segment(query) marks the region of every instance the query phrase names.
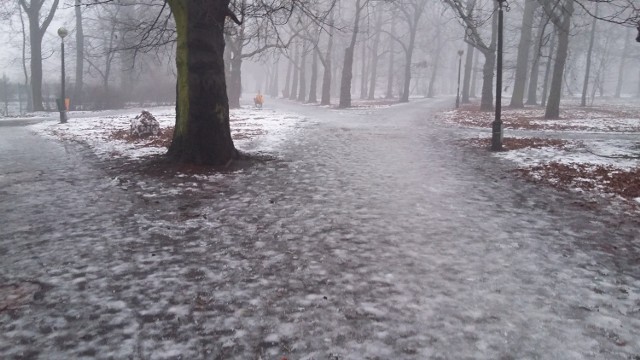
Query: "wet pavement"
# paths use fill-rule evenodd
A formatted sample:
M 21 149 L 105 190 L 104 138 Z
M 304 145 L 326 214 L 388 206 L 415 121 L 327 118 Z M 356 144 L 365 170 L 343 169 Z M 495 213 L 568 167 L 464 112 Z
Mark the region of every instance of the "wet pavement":
M 119 173 L 131 165 L 99 161 L 80 145 L 54 142 L 31 135 L 25 127 L 0 126 L 0 286 L 0 295 L 18 287 L 34 293 L 27 304 L 0 308 L 0 357 L 55 359 L 81 358 L 190 359 L 308 359 L 640 359 L 640 239 L 638 222 L 603 204 L 585 203 L 578 195 L 537 187 L 514 177 L 509 164 L 478 150 L 455 146 L 460 133 L 437 123 L 432 115 L 445 104 L 440 100 L 425 100 L 383 109 L 335 110 L 277 102 L 268 105 L 308 116 L 273 159 L 233 173 L 175 177 L 153 176 L 143 172 Z

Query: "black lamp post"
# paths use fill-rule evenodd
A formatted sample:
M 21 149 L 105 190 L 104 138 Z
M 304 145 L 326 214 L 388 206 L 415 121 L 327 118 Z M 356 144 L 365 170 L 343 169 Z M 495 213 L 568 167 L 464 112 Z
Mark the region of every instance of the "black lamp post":
M 492 127 L 492 138 L 491 151 L 498 151 L 502 150 L 503 130 L 503 126 L 501 118 L 502 79 L 502 67 L 503 45 L 503 6 L 506 0 L 497 0 L 499 9 L 498 10 L 498 25 L 497 64 L 496 87 L 496 99 L 495 118 Z
M 463 52 L 464 54 L 463 50 L 459 50 L 457 53 L 459 57 L 458 75 L 457 90 L 456 104 L 456 108 L 458 108 L 460 103 L 460 90 L 461 70 L 461 63 Z
M 65 83 L 65 60 L 64 53 L 65 55 L 64 46 L 64 38 L 68 35 L 68 31 L 64 27 L 60 27 L 57 32 L 61 39 L 61 96 L 59 100 L 58 105 L 60 113 L 60 123 L 66 123 L 67 119 L 66 108 Z

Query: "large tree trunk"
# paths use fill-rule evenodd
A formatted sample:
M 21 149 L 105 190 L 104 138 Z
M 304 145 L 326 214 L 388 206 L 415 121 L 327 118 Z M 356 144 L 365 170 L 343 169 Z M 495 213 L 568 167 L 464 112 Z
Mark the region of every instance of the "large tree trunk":
M 590 77 L 591 66 L 592 60 L 592 55 L 595 38 L 596 31 L 597 19 L 594 18 L 592 23 L 590 35 L 590 39 L 586 57 L 586 64 L 585 73 L 581 98 L 581 107 L 585 107 L 586 105 L 587 96 Z M 595 15 L 597 18 L 599 9 L 598 3 L 596 3 Z
M 495 50 L 497 41 L 497 13 L 495 11 L 492 22 L 492 35 L 489 50 L 483 50 L 482 52 L 485 58 L 485 63 L 483 69 L 483 80 L 481 98 L 481 111 L 490 111 L 494 109 L 493 102 L 493 83 L 496 54 Z
M 493 84 L 495 61 L 495 52 L 483 52 L 485 58 L 485 62 L 483 68 L 483 81 L 481 93 L 481 111 L 490 111 L 494 109 L 493 102 Z
M 354 20 L 354 27 L 350 43 L 348 47 L 345 51 L 344 63 L 342 71 L 339 108 L 351 107 L 351 86 L 353 74 L 353 69 L 354 51 L 359 29 L 359 23 L 361 11 L 361 0 L 356 0 L 356 12 Z
M 525 0 L 525 5 L 522 23 L 521 34 L 518 49 L 514 87 L 510 105 L 511 108 L 524 108 L 524 92 L 526 83 L 529 58 L 529 54 L 531 46 L 532 30 L 535 12 L 538 6 L 537 0 Z
M 32 94 L 31 99 L 34 111 L 41 111 L 44 109 L 42 105 L 42 40 L 45 33 L 53 18 L 58 6 L 59 0 L 54 0 L 47 15 L 40 24 L 41 19 L 40 14 L 44 1 L 32 1 L 28 5 L 25 0 L 19 0 L 19 4 L 27 15 L 29 22 L 30 45 L 31 53 L 31 88 Z
M 308 102 L 311 103 L 317 103 L 317 91 L 318 69 L 318 53 L 314 50 L 313 54 L 311 72 L 310 88 Z
M 628 57 L 631 34 L 630 32 L 631 28 L 628 27 L 626 31 L 624 49 L 621 55 L 619 68 L 618 72 L 617 87 L 616 85 L 615 97 L 620 99 L 623 85 L 624 81 L 624 71 L 627 55 Z
M 168 155 L 177 162 L 213 165 L 223 165 L 228 164 L 239 156 L 231 137 L 229 121 L 229 109 L 224 72 L 224 62 L 223 57 L 225 45 L 223 31 L 229 0 L 212 1 L 208 0 L 168 0 L 176 23 L 177 39 L 177 49 L 176 60 L 178 77 L 177 88 L 176 122 L 173 140 Z
M 333 24 L 333 13 L 332 11 L 330 22 L 331 29 L 330 27 L 329 37 L 327 45 L 327 49 L 325 57 L 323 75 L 322 91 L 321 100 L 321 105 L 330 105 L 332 77 L 332 60 L 333 52 L 332 54 L 334 29 Z
M 81 0 L 75 0 L 75 9 L 74 7 L 76 24 L 76 75 L 73 100 L 75 108 L 81 107 L 83 102 L 83 90 L 84 58 L 84 39 L 82 17 Z
M 40 34 L 39 23 L 39 17 L 33 18 L 29 13 L 30 43 L 30 52 L 31 56 L 30 63 L 31 77 L 30 77 L 32 96 L 31 95 L 33 111 L 44 111 L 42 91 L 42 79 L 43 75 L 42 68 L 42 38 Z M 39 16 L 38 12 L 35 16 Z
M 545 112 L 545 119 L 555 119 L 559 118 L 560 112 L 560 103 L 562 92 L 562 85 L 564 77 L 564 72 L 566 61 L 568 55 L 569 37 L 571 18 L 573 11 L 573 0 L 568 0 L 564 10 L 565 12 L 561 22 L 561 25 L 558 29 L 558 46 L 551 85 L 549 96 Z
M 402 95 L 399 102 L 408 102 L 410 94 L 411 75 L 411 71 L 412 57 L 413 53 L 415 44 L 415 39 L 417 28 L 417 22 L 411 31 L 409 42 L 407 49 L 405 62 L 404 77 L 404 86 Z
M 468 44 L 467 47 L 463 83 L 461 99 L 461 103 L 465 104 L 470 102 L 470 89 L 473 66 L 474 52 L 474 47 L 470 44 Z

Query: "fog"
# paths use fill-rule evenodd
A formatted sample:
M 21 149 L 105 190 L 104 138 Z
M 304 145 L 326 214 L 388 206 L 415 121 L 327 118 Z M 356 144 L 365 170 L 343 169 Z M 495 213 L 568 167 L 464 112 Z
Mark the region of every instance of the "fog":
M 326 0 L 300 3 L 280 1 L 292 7 L 288 12 L 265 12 L 258 1 L 238 0 L 230 2 L 230 10 L 243 24 L 228 20 L 225 32 L 225 62 L 227 91 L 231 108 L 249 101 L 259 92 L 271 97 L 282 97 L 297 101 L 347 107 L 360 100 L 384 102 L 408 101 L 412 98 L 459 94 L 462 104 L 479 98 L 485 109 L 493 106 L 497 27 L 497 3 L 489 1 L 427 0 L 374 1 L 370 0 Z M 72 109 L 104 109 L 175 103 L 176 62 L 175 25 L 169 7 L 162 2 L 152 0 L 99 2 L 46 0 L 39 12 L 39 24 L 42 29 L 41 54 L 35 52 L 26 9 L 31 9 L 29 1 L 9 1 L 2 4 L 2 38 L 6 48 L 0 56 L 4 76 L 1 87 L 4 113 L 9 115 L 36 110 L 55 110 L 55 100 L 61 93 L 61 50 L 57 29 L 65 26 L 65 94 Z M 638 13 L 631 1 L 597 4 L 591 1 L 542 0 L 505 3 L 503 97 L 514 106 L 546 104 L 549 98 L 582 97 L 584 105 L 610 97 L 636 99 L 640 94 L 640 70 L 634 65 L 640 54 L 635 38 L 634 20 Z M 558 57 L 568 43 L 566 59 Z M 568 19 L 568 33 L 562 23 L 563 17 Z M 563 77 L 554 86 L 553 77 Z M 51 13 L 50 25 L 43 27 Z M 41 82 L 36 70 L 41 67 Z M 560 65 L 563 71 L 553 72 Z

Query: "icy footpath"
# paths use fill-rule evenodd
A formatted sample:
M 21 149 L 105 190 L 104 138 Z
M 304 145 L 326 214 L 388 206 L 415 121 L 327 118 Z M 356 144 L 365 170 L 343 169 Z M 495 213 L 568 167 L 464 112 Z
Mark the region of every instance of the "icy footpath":
M 315 122 L 278 146 L 279 159 L 220 176 L 159 179 L 141 174 L 127 174 L 128 189 L 104 185 L 105 172 L 57 143 L 49 142 L 40 154 L 27 150 L 39 142 L 32 138 L 16 140 L 0 152 L 23 171 L 1 189 L 10 197 L 0 203 L 5 226 L 0 227 L 0 279 L 10 282 L 32 279 L 42 282 L 44 290 L 28 307 L 0 314 L 0 358 L 250 359 L 273 360 L 446 359 L 633 359 L 640 356 L 640 284 L 638 223 L 615 214 L 581 208 L 570 194 L 534 186 L 507 175 L 507 162 L 453 145 L 462 136 L 431 121 L 437 105 L 428 101 L 386 109 L 343 111 L 288 105 L 286 111 L 305 114 Z M 177 194 L 166 190 L 193 183 L 191 190 Z

